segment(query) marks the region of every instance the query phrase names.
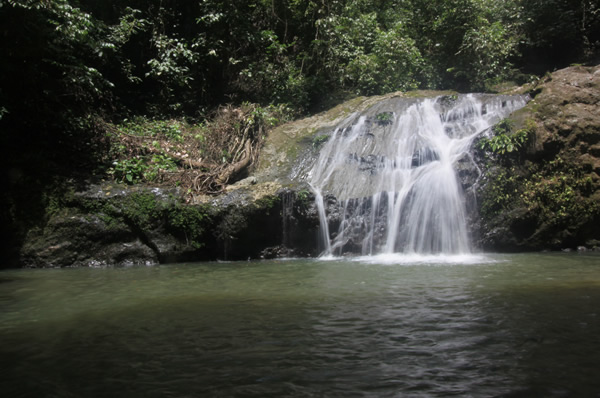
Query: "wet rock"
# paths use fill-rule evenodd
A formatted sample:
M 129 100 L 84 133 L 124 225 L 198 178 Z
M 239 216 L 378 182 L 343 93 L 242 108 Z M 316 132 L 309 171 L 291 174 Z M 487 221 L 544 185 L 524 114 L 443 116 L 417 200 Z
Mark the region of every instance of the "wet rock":
M 158 263 L 158 254 L 140 240 L 125 223 L 115 220 L 108 221 L 99 215 L 91 214 L 84 214 L 76 210 L 71 209 L 53 217 L 43 229 L 30 231 L 21 250 L 22 265 L 29 267 L 97 266 L 118 265 L 153 265 Z
M 355 99 L 321 114 L 281 126 L 269 134 L 252 175 L 230 187 L 219 197 L 195 197 L 191 206 L 181 204 L 179 190 L 116 184 L 96 184 L 77 192 L 69 204 L 58 212 L 49 215 L 46 223 L 28 233 L 21 249 L 21 264 L 31 267 L 149 265 L 161 262 L 216 259 L 272 258 L 291 255 L 317 255 L 319 222 L 313 194 L 304 183 L 324 139 L 314 137 L 329 137 L 337 125 L 346 128 L 356 121 L 352 112 L 364 112 L 370 121 L 371 130 L 362 138 L 367 141 L 391 128 L 391 117 L 380 116 L 382 123 L 377 122 L 377 115 L 390 115 L 389 109 L 411 106 L 410 98 L 400 92 L 384 96 Z M 478 245 L 487 249 L 507 251 L 585 246 L 600 247 L 589 242 L 600 240 L 600 206 L 594 205 L 600 201 L 600 67 L 574 67 L 555 72 L 550 79 L 530 89 L 534 100 L 513 118 L 523 125 L 528 118 L 534 121 L 536 129 L 532 144 L 516 170 L 509 173 L 525 180 L 530 175 L 560 158 L 560 170 L 581 169 L 578 179 L 586 183 L 576 187 L 576 199 L 584 204 L 577 214 L 568 214 L 561 225 L 533 206 L 524 206 L 517 197 L 504 209 L 482 221 L 479 214 L 481 204 L 479 187 L 485 186 L 483 160 L 466 158 L 459 161 L 458 175 L 464 189 L 468 216 Z M 324 197 L 332 235 L 338 232 L 343 216 L 339 201 L 332 194 Z M 355 163 L 363 174 L 375 174 L 386 158 L 356 155 Z M 423 150 L 412 158 L 414 168 L 436 159 L 437 154 Z M 348 226 L 348 236 L 343 244 L 360 252 L 360 240 L 352 234 L 353 226 Z M 457 96 L 446 92 L 439 102 L 441 109 L 450 109 Z M 153 200 L 132 205 L 130 199 L 135 197 Z M 423 93 L 424 97 L 444 93 Z M 384 228 L 374 228 L 376 235 Z
M 430 162 L 439 160 L 439 156 L 438 156 L 437 152 L 429 148 L 422 148 L 413 153 L 411 165 L 414 168 L 419 167 Z
M 257 182 L 257 178 L 253 176 L 250 176 L 235 183 L 234 186 L 238 186 L 239 187 L 244 186 L 255 185 Z
M 557 71 L 530 90 L 536 96 L 526 107 L 512 116 L 518 125 L 533 127 L 534 133 L 529 145 L 519 156 L 496 161 L 491 168 L 488 160 L 477 159 L 481 169 L 486 169 L 489 176 L 503 176 L 491 184 L 487 175 L 478 191 L 480 197 L 486 197 L 487 193 L 496 191 L 496 195 L 507 195 L 508 200 L 498 199 L 501 206 L 483 217 L 479 241 L 481 245 L 492 250 L 536 250 L 546 247 L 556 250 L 567 247 L 574 248 L 600 239 L 600 152 L 596 149 L 600 142 L 600 66 L 589 67 L 577 66 Z M 503 187 L 510 187 L 510 191 L 502 192 Z
M 209 243 L 201 233 L 203 215 L 199 208 L 183 207 L 175 195 L 178 190 L 138 186 L 133 187 L 108 183 L 88 186 L 85 190 L 79 191 L 66 198 L 63 207 L 49 215 L 46 223 L 29 231 L 24 240 L 20 253 L 20 265 L 30 267 L 109 266 L 152 265 L 162 262 L 207 258 L 210 249 L 206 247 L 201 250 L 200 243 Z
M 262 250 L 260 256 L 261 259 L 268 259 L 285 258 L 298 257 L 299 256 L 296 250 L 287 247 L 283 245 L 276 245 L 278 246 L 268 247 Z

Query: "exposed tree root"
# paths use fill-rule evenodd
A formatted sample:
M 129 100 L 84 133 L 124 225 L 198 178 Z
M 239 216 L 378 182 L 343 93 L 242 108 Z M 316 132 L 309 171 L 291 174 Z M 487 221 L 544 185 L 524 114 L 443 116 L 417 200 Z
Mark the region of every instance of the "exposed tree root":
M 234 182 L 247 173 L 255 163 L 266 132 L 278 119 L 255 104 L 248 104 L 240 107 L 226 106 L 219 108 L 209 122 L 199 125 L 191 125 L 176 120 L 158 122 L 146 121 L 142 123 L 110 127 L 114 147 L 119 148 L 115 161 L 116 165 L 125 165 L 112 170 L 115 178 L 124 181 L 129 180 L 125 166 L 131 163 L 139 167 L 139 170 L 131 170 L 131 174 L 138 171 L 137 180 L 144 180 L 166 185 L 179 185 L 190 195 L 199 194 L 218 194 L 223 192 L 227 185 Z M 283 109 L 275 110 L 282 114 Z

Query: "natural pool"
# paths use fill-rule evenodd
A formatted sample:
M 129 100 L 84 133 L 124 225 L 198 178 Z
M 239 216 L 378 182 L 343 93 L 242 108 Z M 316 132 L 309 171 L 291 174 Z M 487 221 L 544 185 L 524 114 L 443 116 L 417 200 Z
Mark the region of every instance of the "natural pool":
M 450 258 L 392 257 L 316 260 L 296 259 L 258 262 L 173 264 L 153 267 L 89 269 L 12 270 L 0 272 L 0 390 L 5 397 L 398 397 L 465 397 L 587 397 L 600 395 L 600 256 L 591 253 L 539 254 L 492 254 Z

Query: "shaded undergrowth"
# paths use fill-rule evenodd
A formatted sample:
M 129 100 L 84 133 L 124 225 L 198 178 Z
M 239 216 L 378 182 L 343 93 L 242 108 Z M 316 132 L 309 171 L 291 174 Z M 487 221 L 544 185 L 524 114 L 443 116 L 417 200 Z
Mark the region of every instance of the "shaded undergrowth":
M 245 104 L 238 107 L 229 105 L 218 108 L 210 119 L 201 123 L 190 123 L 180 119 L 162 120 L 153 120 L 140 117 L 117 124 L 107 124 L 107 130 L 111 143 L 109 176 L 120 182 L 128 184 L 147 183 L 157 185 L 180 186 L 186 195 L 203 194 L 217 194 L 222 192 L 226 185 L 246 176 L 258 158 L 258 154 L 268 130 L 290 118 L 292 112 L 284 106 L 261 107 L 254 104 Z

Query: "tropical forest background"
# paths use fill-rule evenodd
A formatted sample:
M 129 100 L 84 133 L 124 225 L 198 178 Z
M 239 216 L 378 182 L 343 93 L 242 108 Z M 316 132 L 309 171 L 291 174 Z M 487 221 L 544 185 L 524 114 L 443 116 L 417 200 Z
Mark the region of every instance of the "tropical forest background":
M 509 85 L 535 82 L 546 73 L 572 64 L 598 64 L 600 51 L 600 6 L 597 1 L 565 0 L 201 0 L 0 0 L 0 120 L 1 198 L 3 234 L 22 234 L 46 212 L 54 192 L 64 181 L 111 178 L 127 184 L 146 182 L 180 185 L 188 192 L 218 193 L 244 167 L 250 164 L 269 128 L 288 120 L 324 110 L 350 97 L 419 89 L 499 92 Z

